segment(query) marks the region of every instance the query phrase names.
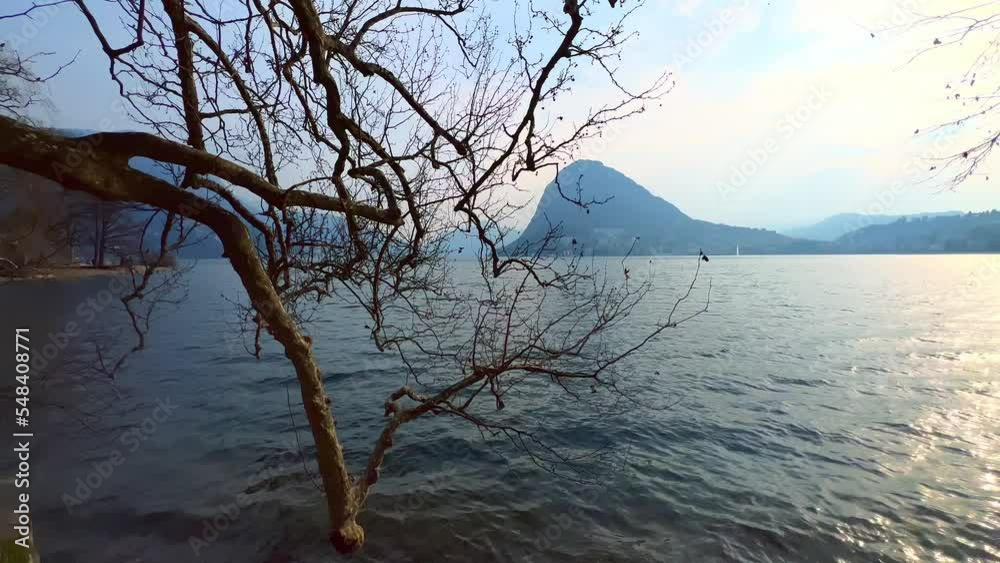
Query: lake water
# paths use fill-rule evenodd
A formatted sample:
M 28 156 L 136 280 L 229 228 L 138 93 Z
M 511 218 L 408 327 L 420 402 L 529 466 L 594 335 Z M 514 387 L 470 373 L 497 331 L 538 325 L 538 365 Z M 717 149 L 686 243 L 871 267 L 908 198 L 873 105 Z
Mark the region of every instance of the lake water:
M 720 257 L 705 265 L 702 281 L 713 280 L 711 311 L 656 342 L 631 364 L 650 402 L 673 407 L 602 415 L 572 408 L 550 393 L 508 401 L 511 411 L 529 413 L 566 447 L 583 450 L 609 442 L 624 445 L 619 460 L 596 485 L 553 477 L 454 421 L 431 419 L 404 426 L 361 520 L 369 539 L 357 561 L 486 562 L 821 561 L 1000 561 L 1000 255 L 924 256 Z M 223 261 L 199 263 L 189 276 L 189 294 L 183 310 L 166 310 L 155 323 L 148 349 L 131 358 L 114 391 L 104 383 L 35 385 L 33 398 L 88 406 L 89 417 L 53 405 L 34 411 L 32 496 L 36 538 L 45 562 L 308 562 L 338 560 L 325 540 L 325 508 L 300 459 L 289 404 L 302 441 L 309 441 L 291 369 L 273 346 L 260 362 L 239 349 L 230 300 L 239 296 L 238 282 Z M 382 423 L 382 402 L 405 378 L 395 361 L 378 353 L 367 339 L 359 309 L 331 305 L 311 327 L 350 462 L 359 469 Z M 79 350 L 126 333 L 114 312 L 91 316 L 79 305 L 108 286 L 107 277 L 86 280 L 0 285 L 4 333 L 14 324 L 31 326 L 36 341 L 74 320 L 84 330 L 46 370 L 52 375 L 72 369 Z M 655 258 L 658 288 L 641 314 L 651 318 L 667 309 L 695 267 L 694 258 Z M 92 475 L 116 450 L 122 457 L 108 476 Z M 251 501 L 237 516 L 219 510 L 239 498 Z M 8 400 L 1 417 L 5 428 L 13 428 Z M 210 538 L 195 556 L 190 538 Z M 9 455 L 0 459 L 5 476 L 11 473 Z M 80 501 L 67 507 L 67 494 Z

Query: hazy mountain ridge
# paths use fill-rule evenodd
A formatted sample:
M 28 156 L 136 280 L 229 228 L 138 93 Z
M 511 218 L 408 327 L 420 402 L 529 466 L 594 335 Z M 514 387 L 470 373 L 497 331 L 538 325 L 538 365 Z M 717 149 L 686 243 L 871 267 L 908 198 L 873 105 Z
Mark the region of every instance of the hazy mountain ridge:
M 893 223 L 901 219 L 912 219 L 916 218 L 961 215 L 960 211 L 922 213 L 898 215 L 889 215 L 854 213 L 842 213 L 830 216 L 814 224 L 802 227 L 779 229 L 780 233 L 791 237 L 812 240 L 832 242 L 849 233 L 873 225 L 881 225 Z
M 620 172 L 597 161 L 584 160 L 575 162 L 562 169 L 558 177 L 559 185 L 554 181 L 547 186 L 536 211 L 517 244 L 530 248 L 536 247 L 552 226 L 559 225 L 561 237 L 552 244 L 554 252 L 574 251 L 604 255 L 624 254 L 635 244 L 633 253 L 646 255 L 669 254 L 697 254 L 700 249 L 709 254 L 734 254 L 738 245 L 742 254 L 808 253 L 821 251 L 821 243 L 790 238 L 770 230 L 731 226 L 693 219 L 665 200 L 656 196 Z M 566 196 L 585 202 L 595 200 L 602 203 L 590 205 L 585 209 L 560 195 L 560 188 Z
M 949 212 L 891 215 L 837 214 L 811 226 L 777 232 L 765 229 L 733 226 L 694 219 L 669 202 L 655 195 L 622 173 L 597 161 L 581 160 L 564 167 L 559 173 L 559 186 L 554 180 L 546 187 L 533 217 L 523 232 L 509 231 L 506 245 L 507 251 L 533 251 L 552 226 L 558 226 L 560 236 L 549 244 L 551 253 L 572 252 L 599 255 L 622 255 L 630 251 L 642 255 L 696 254 L 700 251 L 715 255 L 745 254 L 798 254 L 1000 252 L 1000 212 L 971 213 Z M 221 242 L 209 229 L 199 226 L 179 254 L 181 258 L 221 258 L 223 253 Z M 176 182 L 183 170 L 140 157 L 129 162 L 133 168 L 172 183 Z M 450 254 L 475 254 L 479 249 L 478 237 L 471 233 L 457 231 L 449 236 L 443 249 Z M 154 248 L 165 216 L 161 215 L 151 223 L 144 246 Z M 85 135 L 90 131 L 62 130 L 69 137 Z M 148 217 L 148 213 L 136 212 L 136 220 L 143 223 Z M 567 201 L 567 197 L 584 202 L 598 202 L 583 206 Z
M 931 216 L 915 218 L 902 218 L 890 224 L 872 225 L 847 234 L 837 239 L 835 243 L 838 252 L 849 253 L 955 253 L 1000 252 L 1000 211 L 995 210 L 986 212 Z
M 735 254 L 738 244 L 741 254 L 805 254 L 983 252 L 1000 251 L 1000 212 L 973 213 L 949 212 L 895 216 L 836 215 L 820 223 L 826 229 L 847 229 L 830 240 L 812 240 L 791 237 L 771 230 L 738 227 L 693 219 L 665 200 L 656 196 L 620 172 L 595 161 L 585 160 L 572 163 L 559 173 L 557 185 L 555 180 L 546 187 L 537 210 L 517 243 L 507 248 L 522 252 L 535 250 L 551 228 L 558 226 L 558 237 L 548 244 L 553 253 L 570 252 L 601 255 L 622 255 L 630 251 L 643 255 L 696 254 L 701 250 L 708 254 Z M 565 197 L 584 202 L 603 202 L 582 207 Z

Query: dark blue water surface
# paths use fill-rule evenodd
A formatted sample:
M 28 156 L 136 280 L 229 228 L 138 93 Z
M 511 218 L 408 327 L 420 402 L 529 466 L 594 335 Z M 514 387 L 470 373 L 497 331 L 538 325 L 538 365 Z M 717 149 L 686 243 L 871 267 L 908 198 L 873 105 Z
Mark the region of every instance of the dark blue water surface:
M 457 421 L 431 418 L 403 427 L 361 520 L 369 539 L 356 561 L 484 562 L 803 561 L 1000 561 L 1000 256 L 720 257 L 706 265 L 698 290 L 713 280 L 711 311 L 666 335 L 630 363 L 644 401 L 667 410 L 632 408 L 610 414 L 577 407 L 544 384 L 508 399 L 509 410 L 570 450 L 588 451 L 610 443 L 620 446 L 595 484 L 554 476 Z M 96 343 L 126 340 L 121 315 L 82 305 L 108 287 L 110 278 L 20 283 L 0 286 L 5 335 L 12 325 L 31 326 L 36 342 L 70 322 L 78 322 L 82 332 L 35 379 L 33 504 L 36 537 L 44 562 L 306 562 L 338 560 L 326 541 L 326 509 L 299 455 L 293 419 L 308 462 L 312 450 L 290 366 L 271 344 L 260 362 L 243 350 L 232 301 L 242 296 L 236 279 L 223 260 L 195 265 L 183 307 L 165 307 L 154 321 L 148 349 L 130 358 L 113 388 L 97 376 L 66 382 Z M 352 469 L 359 470 L 383 424 L 383 400 L 407 377 L 396 359 L 378 353 L 368 338 L 361 309 L 332 304 L 319 312 L 310 327 Z M 640 311 L 636 326 L 663 316 L 693 272 L 694 258 L 656 258 L 657 289 Z M 119 463 L 107 477 L 92 474 L 116 453 Z M 475 262 L 458 262 L 457 275 L 473 271 Z M 238 498 L 244 505 L 239 514 L 225 514 Z M 4 428 L 11 428 L 9 405 L 2 407 Z

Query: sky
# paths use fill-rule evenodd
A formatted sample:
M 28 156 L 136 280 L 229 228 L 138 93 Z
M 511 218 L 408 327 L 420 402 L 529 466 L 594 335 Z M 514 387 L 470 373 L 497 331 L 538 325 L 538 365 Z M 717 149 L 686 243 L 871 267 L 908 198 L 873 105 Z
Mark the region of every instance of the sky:
M 973 0 L 648 0 L 631 24 L 640 36 L 623 52 L 622 79 L 638 88 L 666 71 L 672 72 L 677 86 L 643 114 L 616 126 L 598 142 L 585 143 L 575 156 L 599 160 L 619 170 L 694 218 L 744 226 L 779 228 L 809 224 L 836 213 L 852 212 L 900 214 L 951 210 L 972 211 L 1000 208 L 1000 191 L 981 174 L 952 191 L 928 179 L 913 163 L 940 138 L 913 134 L 947 120 L 962 109 L 945 86 L 956 83 L 977 48 L 974 43 L 932 52 L 910 61 L 939 32 L 932 27 L 913 27 L 919 16 L 984 2 Z M 33 51 L 79 52 L 76 61 L 48 85 L 52 104 L 44 119 L 53 126 L 89 129 L 129 129 L 130 123 L 114 103 L 117 91 L 107 76 L 107 62 L 78 11 L 66 5 L 25 28 L 25 21 L 0 22 L 0 38 Z M 579 112 L 614 95 L 609 85 L 585 68 L 582 85 L 566 103 Z M 525 177 L 520 185 L 535 203 L 551 176 Z M 959 143 L 968 131 L 947 134 L 947 143 Z M 530 204 L 518 221 L 526 224 L 533 210 Z M 59 62 L 51 57 L 40 68 Z M 26 0 L 8 3 L 30 5 Z
M 952 192 L 914 171 L 912 164 L 936 139 L 913 135 L 916 129 L 927 129 L 960 111 L 945 88 L 968 65 L 977 45 L 960 46 L 909 60 L 934 38 L 935 29 L 913 26 L 920 14 L 937 14 L 974 2 L 918 0 L 763 1 L 745 0 L 667 0 L 649 3 L 640 23 L 641 43 L 632 56 L 643 61 L 634 78 L 640 82 L 667 68 L 676 73 L 677 86 L 658 106 L 622 128 L 616 139 L 590 156 L 618 169 L 696 218 L 739 225 L 772 227 L 806 224 L 840 212 L 912 213 L 951 210 L 982 210 L 1000 207 L 1000 191 L 979 176 Z M 721 14 L 728 8 L 737 14 L 724 22 Z M 960 142 L 964 133 L 956 133 L 949 142 Z

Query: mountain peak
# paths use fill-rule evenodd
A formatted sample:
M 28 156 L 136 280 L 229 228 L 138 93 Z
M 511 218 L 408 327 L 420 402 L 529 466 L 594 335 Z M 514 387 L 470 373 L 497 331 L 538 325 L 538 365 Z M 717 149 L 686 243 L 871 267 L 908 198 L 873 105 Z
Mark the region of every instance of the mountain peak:
M 596 160 L 578 160 L 562 168 L 557 177 L 546 187 L 535 214 L 517 243 L 532 246 L 544 240 L 552 227 L 558 228 L 560 236 L 549 244 L 552 251 L 610 255 L 627 253 L 631 250 L 637 254 L 697 254 L 699 248 L 711 253 L 732 253 L 738 244 L 748 249 L 762 250 L 783 247 L 793 240 L 768 231 L 732 227 L 694 220 L 667 201 L 655 195 L 619 171 Z
M 579 159 L 581 160 L 576 160 L 567 165 L 562 168 L 562 172 L 570 171 L 579 169 L 596 168 L 611 168 L 600 161 L 589 159 Z
M 617 198 L 638 198 L 654 205 L 665 205 L 672 209 L 673 213 L 685 217 L 675 206 L 653 194 L 621 172 L 597 160 L 582 159 L 571 163 L 560 170 L 557 177 L 547 186 L 539 205 L 539 209 L 553 205 L 566 205 L 577 208 L 581 207 L 566 198 L 582 202 L 607 202 L 603 206 L 610 203 Z M 597 212 L 598 203 L 592 206 L 591 212 Z M 626 203 L 636 204 L 640 202 L 630 200 Z

